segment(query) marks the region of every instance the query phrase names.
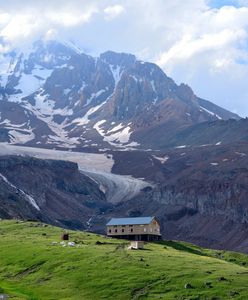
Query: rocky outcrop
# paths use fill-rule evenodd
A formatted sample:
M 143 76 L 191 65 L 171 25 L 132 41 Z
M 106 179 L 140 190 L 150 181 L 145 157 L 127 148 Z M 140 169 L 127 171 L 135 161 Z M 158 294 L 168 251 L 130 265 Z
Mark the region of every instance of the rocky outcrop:
M 79 172 L 76 163 L 62 161 L 44 160 L 29 157 L 13 156 L 1 156 L 0 159 L 0 218 L 13 218 L 38 219 L 53 224 L 57 225 L 83 229 L 88 228 L 87 222 L 91 215 L 97 212 L 106 209 L 110 204 L 107 203 L 104 195 L 99 189 L 98 185 L 88 177 Z

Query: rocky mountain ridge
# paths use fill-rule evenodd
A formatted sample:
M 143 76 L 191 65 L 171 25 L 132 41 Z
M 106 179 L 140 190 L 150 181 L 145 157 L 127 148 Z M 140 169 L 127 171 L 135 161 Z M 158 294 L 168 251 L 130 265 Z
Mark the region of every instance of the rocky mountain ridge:
M 156 131 L 160 134 L 168 132 L 172 134 L 190 126 L 206 121 L 225 120 L 232 118 L 239 120 L 238 116 L 196 96 L 188 85 L 182 84 L 178 85 L 170 78 L 155 64 L 139 61 L 134 55 L 109 51 L 102 54 L 97 58 L 82 53 L 66 44 L 54 41 L 37 41 L 29 52 L 25 54 L 16 51 L 6 54 L 4 62 L 0 64 L 0 140 L 8 143 L 32 146 L 84 150 L 95 149 L 103 151 L 107 149 L 121 149 L 125 150 L 140 149 L 147 149 L 147 145 L 153 149 L 157 147 L 156 142 L 149 143 L 150 132 Z

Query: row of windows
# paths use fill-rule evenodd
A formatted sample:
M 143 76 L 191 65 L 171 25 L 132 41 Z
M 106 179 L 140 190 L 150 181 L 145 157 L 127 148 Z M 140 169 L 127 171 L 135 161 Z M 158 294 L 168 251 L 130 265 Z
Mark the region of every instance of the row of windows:
M 123 229 L 122 227 L 121 232 L 124 233 L 125 231 L 124 227 Z M 114 229 L 113 233 L 114 232 L 117 233 L 118 231 L 118 229 Z M 159 229 L 154 229 L 155 233 L 156 232 L 159 232 Z M 144 232 L 147 232 L 147 228 L 144 228 Z M 150 227 L 150 232 L 153 232 L 153 229 L 151 228 Z M 130 232 L 133 232 L 133 228 L 132 229 L 131 227 Z M 110 234 L 112 232 L 110 228 L 109 231 Z M 129 232 L 129 230 L 126 231 Z
M 119 231 L 116 229 L 113 231 L 116 233 Z M 123 229 L 120 231 L 123 233 L 126 231 Z M 133 229 L 131 228 L 130 232 L 133 232 Z M 109 233 L 111 233 L 111 229 L 109 229 Z

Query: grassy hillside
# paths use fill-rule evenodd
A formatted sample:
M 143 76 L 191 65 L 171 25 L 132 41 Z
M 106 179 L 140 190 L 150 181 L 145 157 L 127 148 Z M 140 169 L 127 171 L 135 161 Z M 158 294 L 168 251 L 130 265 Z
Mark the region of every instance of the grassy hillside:
M 8 294 L 11 299 L 56 299 L 85 300 L 112 299 L 120 300 L 135 299 L 216 299 L 248 299 L 248 256 L 235 253 L 207 250 L 189 244 L 173 242 L 163 242 L 158 244 L 150 243 L 146 245 L 144 250 L 126 250 L 127 242 L 119 240 L 110 239 L 97 235 L 79 232 L 71 232 L 71 241 L 76 241 L 76 247 L 63 246 L 55 242 L 59 242 L 62 229 L 38 223 L 32 222 L 0 221 L 0 294 Z

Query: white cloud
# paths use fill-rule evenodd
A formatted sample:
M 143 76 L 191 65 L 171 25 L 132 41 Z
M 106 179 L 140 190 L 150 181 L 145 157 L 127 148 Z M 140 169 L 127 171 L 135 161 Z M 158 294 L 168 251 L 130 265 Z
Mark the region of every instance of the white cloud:
M 210 7 L 211 0 L 176 0 L 170 1 L 156 0 L 49 0 L 44 6 L 44 0 L 27 0 L 23 1 L 15 0 L 8 0 L 0 3 L 0 35 L 5 36 L 5 45 L 0 47 L 1 52 L 6 51 L 8 45 L 15 47 L 28 43 L 42 36 L 48 39 L 57 38 L 71 40 L 86 51 L 97 53 L 109 50 L 134 53 L 141 59 L 157 62 L 164 69 L 166 73 L 178 82 L 187 82 L 202 97 L 207 98 L 230 109 L 237 109 L 242 114 L 248 115 L 248 102 L 246 98 L 248 91 L 246 80 L 248 72 L 248 0 L 237 0 L 237 6 L 226 5 L 219 8 Z
M 106 20 L 111 20 L 115 18 L 121 14 L 125 11 L 124 7 L 121 5 L 112 5 L 114 6 L 109 6 L 104 9 L 105 17 Z
M 18 44 L 19 40 L 28 39 L 32 40 L 40 36 L 46 35 L 49 30 L 53 27 L 53 31 L 62 31 L 69 27 L 76 27 L 89 22 L 93 16 L 98 12 L 98 7 L 94 2 L 84 1 L 73 1 L 72 5 L 68 5 L 68 2 L 59 1 L 52 1 L 44 6 L 44 1 L 42 2 L 38 0 L 32 3 L 24 3 L 18 10 L 18 1 L 11 1 L 13 6 L 5 4 L 5 12 L 0 3 L 0 36 L 4 37 L 5 40 L 16 45 Z M 58 8 L 54 7 L 55 2 L 59 3 Z M 77 6 L 81 3 L 80 7 Z
M 7 24 L 8 20 L 9 22 L 10 16 L 9 14 L 4 12 L 0 12 L 0 26 L 3 25 Z
M 36 19 L 30 15 L 15 15 L 17 16 L 11 18 L 7 25 L 1 30 L 0 35 L 7 39 L 8 39 L 12 40 L 20 37 L 21 35 L 24 39 L 25 38 L 31 34 L 39 25 L 39 20 Z
M 57 12 L 55 15 L 54 12 L 48 12 L 46 15 L 46 17 L 49 22 L 49 23 L 53 23 L 67 27 L 68 26 L 75 26 L 80 24 L 89 22 L 93 14 L 97 12 L 98 11 L 97 8 L 93 8 L 93 7 L 87 11 L 83 13 L 77 13 L 61 12 Z
M 236 30 L 226 29 L 216 33 L 208 34 L 206 33 L 201 36 L 197 37 L 192 36 L 188 34 L 182 37 L 182 39 L 170 48 L 168 51 L 161 54 L 157 62 L 160 65 L 169 69 L 171 69 L 174 65 L 182 62 L 182 60 L 187 60 L 192 57 L 200 53 L 209 52 L 215 52 L 219 50 L 231 47 L 234 42 L 239 41 L 247 38 L 247 31 L 240 29 Z

